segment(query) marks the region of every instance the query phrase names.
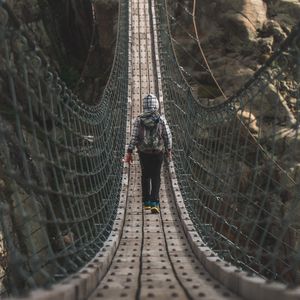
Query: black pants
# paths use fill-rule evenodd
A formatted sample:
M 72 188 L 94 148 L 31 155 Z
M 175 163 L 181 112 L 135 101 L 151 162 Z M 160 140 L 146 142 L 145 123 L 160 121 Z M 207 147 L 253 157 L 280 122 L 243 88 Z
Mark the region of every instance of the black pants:
M 163 160 L 163 153 L 151 154 L 147 153 L 139 152 L 139 156 L 140 160 L 142 175 L 142 195 L 143 201 L 159 201 L 160 178 L 161 167 Z

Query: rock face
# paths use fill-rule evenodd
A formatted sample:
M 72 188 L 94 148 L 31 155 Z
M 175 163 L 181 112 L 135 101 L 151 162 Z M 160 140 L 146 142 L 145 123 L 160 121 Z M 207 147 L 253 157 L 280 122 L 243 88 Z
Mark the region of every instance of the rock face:
M 97 0 L 93 2 L 93 7 L 89 1 L 80 0 L 76 1 L 42 0 L 24 0 L 20 1 L 14 0 L 7 0 L 8 3 L 20 21 L 30 27 L 34 38 L 39 46 L 43 51 L 51 60 L 51 65 L 55 66 L 60 75 L 67 85 L 75 91 L 83 101 L 92 104 L 98 101 L 99 97 L 105 85 L 110 72 L 110 67 L 112 63 L 114 51 L 114 44 L 116 37 L 116 27 L 118 8 L 118 1 Z
M 51 38 L 48 33 L 45 25 L 42 18 L 42 11 L 38 1 L 36 0 L 31 1 L 29 0 L 18 1 L 16 0 L 8 0 L 7 2 L 18 19 L 22 23 L 31 28 L 35 38 L 36 38 L 37 42 L 42 49 L 47 53 L 52 56 L 55 61 L 57 58 L 57 54 L 55 50 L 55 46 L 51 44 Z
M 253 75 L 256 70 L 268 59 L 290 32 L 292 27 L 300 21 L 300 2 L 296 0 L 234 0 L 230 1 L 220 0 L 202 0 L 196 2 L 195 17 L 201 46 L 215 78 L 228 98 L 241 88 Z M 195 35 L 192 16 L 193 8 L 193 1 L 182 0 L 177 6 L 173 2 L 169 2 L 169 13 L 175 16 L 176 21 L 171 26 L 175 42 L 175 48 L 180 63 L 186 71 L 188 80 L 193 87 L 196 96 L 203 99 L 203 105 L 214 105 L 225 101 L 208 70 L 201 55 L 197 42 L 187 34 Z M 256 97 L 252 99 L 251 107 L 246 107 L 246 114 L 251 111 L 251 117 L 255 120 L 257 129 L 260 133 L 259 138 L 267 142 L 272 135 L 270 131 L 293 127 L 297 122 L 296 118 L 299 113 L 295 80 L 286 76 L 281 79 L 266 86 L 263 93 L 257 93 Z M 270 127 L 271 122 L 280 126 L 275 129 Z M 291 67 L 295 64 L 291 61 Z M 270 140 L 268 147 L 272 144 Z
M 57 204 L 61 196 L 49 196 L 47 192 L 40 193 L 33 189 L 31 185 L 53 187 L 54 174 L 49 166 L 46 158 L 53 149 L 49 150 L 55 144 L 66 145 L 68 136 L 53 119 L 64 119 L 58 108 L 61 99 L 68 101 L 69 95 L 65 88 L 58 84 L 51 84 L 57 79 L 56 72 L 73 92 L 76 93 L 76 87 L 82 88 L 78 93 L 80 99 L 92 104 L 97 101 L 108 77 L 113 56 L 116 33 L 116 19 L 118 8 L 116 1 L 93 1 L 98 25 L 94 22 L 91 1 L 79 0 L 7 0 L 6 2 L 17 19 L 25 29 L 25 33 L 20 35 L 11 33 L 6 27 L 7 15 L 0 8 L 0 89 L 1 99 L 0 126 L 2 130 L 0 136 L 0 200 L 1 204 L 0 219 L 2 218 L 0 228 L 0 294 L 4 296 L 13 289 L 25 289 L 24 273 L 20 272 L 21 268 L 16 268 L 16 264 L 21 264 L 28 275 L 32 270 L 32 280 L 39 286 L 50 282 L 47 273 L 56 275 L 62 271 L 49 262 L 49 256 L 74 243 L 74 233 L 63 226 L 62 234 L 58 234 L 57 227 L 52 223 L 49 211 L 53 210 L 59 221 L 63 219 L 65 211 L 70 211 L 70 207 L 64 210 Z M 70 160 L 66 161 L 66 152 L 60 151 L 60 157 L 50 156 L 57 162 L 56 166 L 66 163 L 70 169 Z M 64 188 L 71 190 L 73 176 L 65 176 Z M 17 106 L 22 110 L 22 116 L 19 121 L 19 115 L 13 107 L 13 99 L 18 102 Z M 73 152 L 78 147 L 83 148 L 79 138 L 72 141 Z M 7 72 L 9 68 L 14 69 L 14 75 L 11 75 L 11 88 L 9 88 Z M 23 180 L 17 181 L 5 171 L 19 174 Z M 58 143 L 49 143 L 49 148 L 45 146 L 50 136 Z M 29 41 L 39 46 L 33 50 L 29 47 Z M 46 61 L 51 65 L 51 72 L 48 72 Z M 46 60 L 41 68 L 41 57 Z M 13 19 L 9 18 L 9 28 Z M 9 54 L 9 61 L 6 55 L 6 49 Z M 50 110 L 53 116 L 50 120 Z M 82 79 L 79 86 L 78 79 Z M 38 154 L 41 159 L 36 159 Z M 50 75 L 44 78 L 44 74 Z
M 219 128 L 209 123 L 207 130 L 200 128 L 194 138 L 213 155 L 216 148 L 214 140 L 219 147 L 227 145 L 228 156 L 213 169 L 211 162 L 213 156 L 201 156 L 196 149 L 192 156 L 207 172 L 203 172 L 195 166 L 194 174 L 204 187 L 210 186 L 216 194 L 224 194 L 226 206 L 222 211 L 222 217 L 227 218 L 239 228 L 243 226 L 244 233 L 249 234 L 260 221 L 266 235 L 266 248 L 274 249 L 274 244 L 279 243 L 274 237 L 282 236 L 282 241 L 292 249 L 299 251 L 300 239 L 300 226 L 299 189 L 300 185 L 299 124 L 300 111 L 299 106 L 299 70 L 299 52 L 286 51 L 264 74 L 260 82 L 251 86 L 251 90 L 244 93 L 241 102 L 235 104 L 238 109 L 237 118 L 228 122 L 223 120 Z M 196 2 L 195 19 L 201 47 L 214 77 L 227 97 L 234 95 L 268 59 L 289 34 L 293 26 L 299 22 L 300 0 L 200 0 Z M 192 85 L 194 94 L 203 105 L 212 106 L 222 103 L 225 99 L 215 83 L 201 54 L 195 35 L 193 20 L 193 1 L 182 0 L 177 4 L 169 0 L 169 13 L 174 17 L 171 22 L 171 28 L 175 42 L 174 45 L 179 63 L 185 71 L 187 81 Z M 213 185 L 208 173 L 227 181 L 225 186 L 240 195 L 235 198 L 230 196 L 230 190 L 227 195 L 223 189 L 218 190 L 218 185 Z M 259 228 L 255 227 L 255 233 L 251 237 L 260 245 L 262 235 Z M 290 226 L 283 237 L 282 225 L 285 221 Z M 233 241 L 234 237 L 221 228 L 221 233 Z M 234 207 L 233 215 L 238 212 L 235 219 L 225 213 Z M 286 259 L 286 253 L 283 245 L 278 254 Z M 234 150 L 245 149 L 242 155 L 235 157 Z M 255 181 L 257 190 L 248 194 Z M 219 204 L 212 200 L 211 210 Z M 257 249 L 253 248 L 250 252 L 254 257 Z M 244 221 L 245 217 L 251 220 L 247 226 Z M 291 280 L 291 274 L 287 274 L 285 280 Z M 229 135 L 223 137 L 224 127 Z M 260 214 L 259 210 L 269 213 Z M 243 199 L 248 199 L 247 205 Z M 267 255 L 264 259 L 270 261 Z M 279 271 L 282 266 L 278 263 Z M 216 225 L 215 230 L 219 229 Z
M 115 37 L 116 31 L 117 14 L 118 6 L 118 1 L 114 0 L 95 0 L 94 2 L 96 15 L 98 20 L 97 24 L 99 37 L 99 41 L 101 49 L 110 49 L 112 44 Z
M 227 96 L 230 96 L 240 88 L 266 60 L 285 38 L 292 28 L 299 20 L 300 2 L 296 0 L 234 0 L 230 1 L 218 0 L 203 0 L 197 2 L 195 14 L 201 45 L 215 77 Z M 193 78 L 192 83 L 202 87 L 202 89 L 197 89 L 199 98 L 208 96 L 212 99 L 220 95 L 213 82 L 200 64 L 205 65 L 195 41 L 187 33 L 194 35 L 191 13 L 193 12 L 193 1 L 185 1 L 176 6 L 177 1 L 169 1 L 169 11 L 177 18 L 172 27 L 174 36 L 178 42 L 176 49 L 180 63 Z M 186 55 L 185 51 L 198 58 L 199 64 Z M 208 95 L 206 90 L 211 91 Z
M 111 66 L 113 61 L 115 42 L 117 33 L 118 1 L 114 0 L 110 1 L 104 0 L 94 0 L 94 10 L 96 19 L 95 38 L 96 41 L 90 49 L 89 56 L 83 71 L 81 79 L 77 88 L 77 90 L 84 99 L 89 103 L 95 103 L 103 90 L 110 72 Z
M 243 40 L 247 39 L 251 39 L 255 38 L 257 29 L 262 28 L 263 24 L 267 18 L 267 7 L 263 0 L 234 0 L 232 1 L 216 1 L 212 2 L 208 1 L 203 1 L 203 6 L 207 7 L 209 8 L 201 24 L 203 27 L 202 32 L 206 32 L 206 28 L 210 27 L 210 23 L 209 19 L 213 16 L 217 26 L 221 30 L 226 28 L 227 36 L 236 36 Z M 199 17 L 201 18 L 201 14 Z

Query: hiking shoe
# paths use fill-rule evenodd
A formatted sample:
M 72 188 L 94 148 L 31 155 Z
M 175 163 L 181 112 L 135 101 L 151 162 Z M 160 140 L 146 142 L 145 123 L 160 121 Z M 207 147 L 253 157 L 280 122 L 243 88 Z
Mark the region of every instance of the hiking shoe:
M 159 206 L 154 206 L 152 207 L 151 208 L 151 213 L 154 214 L 158 214 L 160 211 Z
M 151 204 L 151 213 L 156 214 L 158 214 L 160 211 L 159 206 L 159 202 L 157 201 L 153 201 Z
M 152 206 L 151 203 L 152 205 L 151 201 L 144 201 L 143 205 L 145 210 L 150 210 Z

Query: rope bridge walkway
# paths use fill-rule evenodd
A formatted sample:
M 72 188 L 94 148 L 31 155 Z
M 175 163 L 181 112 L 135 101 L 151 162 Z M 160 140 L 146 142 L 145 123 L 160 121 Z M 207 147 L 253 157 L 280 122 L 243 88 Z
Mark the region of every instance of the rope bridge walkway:
M 194 97 L 177 61 L 173 47 L 166 2 L 162 0 L 120 0 L 118 32 L 114 62 L 105 90 L 95 106 L 84 105 L 64 83 L 36 43 L 32 32 L 20 24 L 5 1 L 0 1 L 0 87 L 1 91 L 0 126 L 0 297 L 22 296 L 32 299 L 164 299 L 168 297 L 182 299 L 299 299 L 300 237 L 299 209 L 300 181 L 299 165 L 300 59 L 300 27 L 296 27 L 279 49 L 241 90 L 221 104 L 209 107 L 203 106 L 201 100 Z M 161 198 L 161 211 L 158 216 L 143 211 L 141 200 L 140 170 L 137 155 L 132 166 L 122 165 L 121 161 L 130 137 L 132 119 L 141 112 L 141 98 L 149 92 L 158 94 L 161 108 L 171 128 L 175 144 L 173 161 L 164 165 L 162 173 Z

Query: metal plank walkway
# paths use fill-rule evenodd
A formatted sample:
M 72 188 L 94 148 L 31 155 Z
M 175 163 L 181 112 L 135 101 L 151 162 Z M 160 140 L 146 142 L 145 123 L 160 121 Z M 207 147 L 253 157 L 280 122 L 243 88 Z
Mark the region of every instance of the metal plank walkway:
M 122 236 L 118 248 L 107 273 L 89 299 L 165 299 L 169 298 L 180 299 L 239 299 L 211 277 L 195 256 L 186 237 L 176 208 L 173 189 L 167 166 L 164 167 L 160 194 L 161 198 L 161 211 L 160 215 L 154 215 L 147 211 L 143 211 L 141 199 L 140 169 L 137 154 L 130 170 L 125 219 Z M 162 98 L 159 65 L 158 57 L 153 49 L 157 49 L 156 38 L 154 8 L 149 6 L 149 0 L 132 0 L 130 9 L 131 19 L 130 33 L 131 37 L 131 80 L 131 118 L 135 118 L 141 111 L 141 100 L 146 93 L 155 92 Z M 150 10 L 154 17 L 150 23 Z M 151 25 L 154 24 L 153 35 Z

